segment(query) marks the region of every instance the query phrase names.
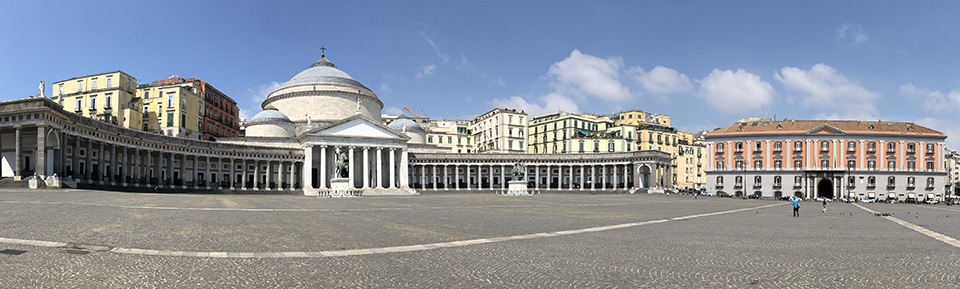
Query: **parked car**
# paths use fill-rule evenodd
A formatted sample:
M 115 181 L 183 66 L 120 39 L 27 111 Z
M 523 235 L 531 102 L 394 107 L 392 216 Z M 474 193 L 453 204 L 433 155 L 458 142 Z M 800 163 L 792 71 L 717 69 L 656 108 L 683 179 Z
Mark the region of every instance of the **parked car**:
M 760 199 L 761 195 L 759 194 L 752 194 L 747 196 L 749 197 L 747 198 L 752 199 Z
M 860 200 L 861 203 L 872 203 L 876 200 L 868 198 L 865 198 Z
M 734 196 L 726 192 L 718 192 L 717 195 L 719 197 L 732 197 Z
M 814 200 L 817 202 L 823 202 L 825 200 L 828 202 L 832 202 L 832 199 L 820 197 L 819 197 Z

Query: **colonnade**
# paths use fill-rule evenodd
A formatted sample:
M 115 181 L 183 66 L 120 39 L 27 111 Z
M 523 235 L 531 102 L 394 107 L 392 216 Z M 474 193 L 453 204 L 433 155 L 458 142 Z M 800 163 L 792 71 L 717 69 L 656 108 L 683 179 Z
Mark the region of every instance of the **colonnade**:
M 544 190 L 584 191 L 589 190 L 614 190 L 648 188 L 655 186 L 666 186 L 670 184 L 669 166 L 655 163 L 615 162 L 600 163 L 596 162 L 582 163 L 537 163 L 527 164 L 523 179 L 531 189 Z M 514 163 L 448 163 L 440 162 L 428 163 L 414 163 L 411 167 L 410 181 L 414 189 L 433 190 L 495 190 L 506 189 L 506 183 L 511 180 Z M 657 182 L 650 184 L 651 177 L 655 178 Z
M 303 182 L 311 189 L 329 189 L 331 180 L 340 177 L 335 175 L 336 169 L 336 155 L 342 151 L 347 157 L 347 173 L 343 177 L 348 179 L 348 183 L 353 187 L 363 189 L 372 188 L 377 189 L 408 188 L 408 178 L 402 177 L 408 174 L 408 152 L 405 147 L 397 146 L 363 146 L 341 145 L 315 145 L 309 144 L 304 147 L 304 163 L 303 167 L 304 177 Z

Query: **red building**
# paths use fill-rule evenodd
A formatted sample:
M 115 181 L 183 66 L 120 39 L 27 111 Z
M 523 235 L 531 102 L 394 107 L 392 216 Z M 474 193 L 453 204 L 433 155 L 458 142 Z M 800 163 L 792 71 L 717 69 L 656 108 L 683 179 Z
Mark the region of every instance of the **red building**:
M 154 84 L 165 85 L 170 85 L 180 83 L 191 85 L 196 93 L 204 100 L 204 105 L 201 124 L 202 140 L 214 141 L 218 138 L 224 137 L 231 138 L 240 136 L 239 121 L 239 111 L 237 104 L 234 100 L 205 81 L 193 78 L 184 79 L 175 76 L 168 79 L 157 81 Z

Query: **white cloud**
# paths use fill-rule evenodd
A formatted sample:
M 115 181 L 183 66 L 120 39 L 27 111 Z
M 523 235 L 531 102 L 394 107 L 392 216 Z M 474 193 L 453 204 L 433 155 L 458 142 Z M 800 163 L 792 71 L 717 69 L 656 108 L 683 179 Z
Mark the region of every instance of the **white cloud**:
M 794 67 L 784 67 L 773 76 L 783 84 L 786 89 L 797 93 L 800 98 L 801 105 L 808 107 L 818 107 L 826 110 L 825 114 L 833 112 L 838 115 L 859 119 L 870 118 L 878 114 L 873 102 L 879 98 L 877 94 L 848 79 L 833 68 L 824 64 L 816 64 L 809 70 L 804 70 Z
M 521 97 L 517 96 L 513 96 L 503 99 L 496 98 L 491 101 L 492 107 L 516 109 L 524 111 L 532 118 L 540 115 L 562 111 L 567 112 L 578 113 L 580 108 L 570 99 L 559 94 L 552 93 L 539 98 L 545 105 L 541 106 L 527 101 Z
M 960 109 L 960 90 L 953 90 L 947 93 L 939 91 L 934 91 L 927 89 L 915 87 L 911 82 L 900 87 L 900 94 L 905 96 L 912 97 L 922 98 L 927 109 L 936 112 L 953 112 Z
M 399 116 L 400 114 L 404 114 L 402 109 L 397 107 L 387 107 L 383 108 L 381 113 L 384 114 L 395 116 Z
M 613 57 L 606 59 L 584 54 L 575 49 L 571 53 L 569 57 L 552 65 L 548 71 L 548 76 L 553 78 L 556 89 L 563 94 L 570 94 L 581 97 L 595 97 L 609 101 L 621 101 L 632 97 L 630 90 L 622 84 L 619 78 L 620 69 L 623 65 L 623 60 L 619 57 Z
M 435 64 L 431 64 L 429 65 L 421 66 L 420 65 L 419 70 L 415 75 L 415 79 L 422 79 L 434 75 L 434 70 L 436 69 L 436 65 Z
M 960 149 L 960 138 L 956 138 L 960 135 L 960 124 L 950 118 L 938 118 L 928 117 L 926 118 L 906 120 L 941 132 L 948 136 L 945 142 L 947 147 L 953 150 Z
M 381 83 L 379 91 L 381 93 L 388 93 L 392 91 L 392 87 L 388 84 L 384 82 L 385 83 Z
M 763 80 L 758 76 L 739 69 L 735 71 L 714 69 L 708 76 L 700 80 L 700 95 L 709 105 L 722 112 L 732 114 L 742 114 L 760 109 L 773 103 L 775 91 L 771 85 Z
M 434 51 L 437 55 L 437 57 L 441 59 L 443 63 L 447 63 L 449 60 L 450 56 L 442 53 L 438 47 L 433 40 L 429 37 L 422 31 L 420 31 L 419 34 L 433 49 Z
M 690 79 L 685 75 L 673 69 L 661 66 L 657 66 L 648 72 L 638 67 L 631 70 L 635 75 L 634 78 L 641 86 L 647 92 L 664 95 L 688 92 L 693 91 L 693 85 Z
M 249 88 L 248 91 L 250 94 L 249 101 L 238 101 L 238 114 L 241 119 L 248 119 L 257 113 L 261 110 L 261 105 L 271 92 L 275 91 L 276 89 L 280 87 L 281 83 L 274 81 L 274 82 L 259 85 L 253 88 Z
M 858 25 L 855 27 L 849 24 L 845 23 L 836 28 L 836 38 L 842 40 L 850 39 L 852 45 L 856 45 L 864 43 L 869 41 L 869 36 L 863 32 L 862 26 Z

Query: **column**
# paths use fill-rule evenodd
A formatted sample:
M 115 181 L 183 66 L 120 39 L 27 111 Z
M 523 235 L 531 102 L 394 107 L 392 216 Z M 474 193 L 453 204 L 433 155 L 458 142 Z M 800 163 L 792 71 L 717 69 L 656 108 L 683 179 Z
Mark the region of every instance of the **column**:
M 253 185 L 253 189 L 256 190 L 260 190 L 260 169 L 259 160 L 254 159 L 253 162 L 254 167 L 253 172 L 253 181 L 252 179 Z
M 508 181 L 505 174 L 506 166 L 500 165 L 500 171 L 501 189 L 502 189 L 506 190 L 508 187 Z
M 606 165 L 602 165 L 601 170 L 601 190 L 605 190 L 606 188 L 606 183 L 608 180 L 607 170 L 607 166 Z
M 162 157 L 162 152 L 160 151 L 157 152 L 157 156 L 154 158 L 152 158 L 151 152 L 147 151 L 148 157 L 153 159 L 153 164 L 154 168 L 153 173 L 150 177 L 152 182 L 155 187 L 159 187 L 161 184 L 161 172 L 160 161 Z
M 382 147 L 377 147 L 376 168 L 377 172 L 376 177 L 376 188 L 380 189 L 384 188 L 383 184 L 383 180 L 382 178 L 384 174 L 383 172 L 382 157 Z
M 295 190 L 295 167 L 296 169 L 295 161 L 291 161 L 289 169 L 288 184 L 288 189 L 292 191 L 293 190 Z
M 206 155 L 208 156 L 205 156 L 205 173 L 204 177 L 205 185 L 206 189 L 211 189 L 211 181 L 215 179 L 211 176 L 211 172 L 210 168 L 212 164 L 210 160 L 210 155 Z M 195 161 L 195 170 L 197 165 Z
M 194 189 L 199 189 L 200 182 L 198 160 L 199 156 L 198 154 L 194 154 L 193 159 L 192 176 Z M 209 177 L 209 173 L 207 171 L 204 177 L 204 181 L 206 182 Z M 206 168 L 209 168 L 208 164 Z
M 435 190 L 437 189 L 436 182 L 437 177 L 436 176 L 437 174 L 436 165 L 432 165 L 432 170 L 431 179 L 433 190 Z
M 21 142 L 22 128 L 19 126 L 17 126 L 15 132 L 15 150 L 14 173 L 14 180 L 22 180 L 21 162 L 22 156 Z
M 84 165 L 85 169 L 84 176 L 85 182 L 91 182 L 92 178 L 91 179 L 92 171 L 92 144 L 90 139 L 87 139 L 86 154 L 85 164 Z
M 363 176 L 362 188 L 369 188 L 370 186 L 370 178 L 369 157 L 368 153 L 369 149 L 368 147 L 364 147 L 362 153 L 363 151 L 363 161 L 361 165 L 361 168 L 363 172 L 362 176 Z
M 271 189 L 271 185 L 273 177 L 272 162 L 273 161 L 267 160 L 266 161 L 266 169 L 265 174 L 266 172 L 264 187 L 269 190 Z
M 248 167 L 247 163 L 245 159 L 241 159 L 240 161 L 242 166 L 241 173 L 241 177 L 240 181 L 241 183 L 241 190 L 246 190 L 247 188 L 247 173 Z
M 580 166 L 581 171 L 580 172 L 580 181 L 579 190 L 582 191 L 584 190 L 585 184 L 585 166 L 583 165 Z
M 219 176 L 218 181 L 219 179 L 217 186 L 218 189 L 222 189 L 222 184 L 225 180 L 223 177 L 223 159 L 221 155 L 219 158 L 218 156 L 218 166 L 217 171 Z M 225 179 L 229 179 L 229 176 L 228 178 Z
M 397 178 L 396 171 L 396 166 L 397 166 L 395 154 L 395 148 L 389 148 L 389 173 L 387 177 L 387 183 L 390 188 L 397 188 L 397 181 L 394 180 Z M 423 184 L 423 182 L 420 183 Z
M 47 175 L 46 168 L 46 132 L 45 125 L 38 125 L 37 130 L 37 154 L 36 158 L 37 164 L 35 170 L 37 176 L 44 177 Z
M 618 186 L 618 169 L 617 165 L 613 165 L 612 172 L 613 170 L 613 179 L 612 181 L 614 189 L 620 188 Z
M 355 178 L 355 172 L 354 167 L 355 169 L 354 154 L 354 147 L 348 147 L 348 174 L 349 184 L 351 188 L 355 188 L 356 187 Z
M 315 187 L 326 188 L 327 176 L 326 170 L 327 166 L 326 156 L 327 156 L 326 146 L 321 146 L 320 160 L 319 167 L 319 175 L 318 177 L 319 185 Z M 312 167 L 313 163 L 312 152 L 312 145 L 311 148 L 311 157 L 309 160 L 310 166 L 310 170 L 304 170 L 304 174 L 311 175 L 312 177 Z M 315 188 L 312 183 L 309 183 L 311 188 Z
M 400 188 L 404 188 L 405 189 L 409 187 L 408 165 L 409 165 L 408 155 L 408 151 L 405 149 L 401 149 L 401 153 L 399 167 L 399 184 Z
M 116 183 L 119 173 L 119 171 L 117 167 L 117 147 L 116 143 L 115 143 L 111 145 L 111 159 L 110 164 L 111 162 L 110 175 L 110 180 L 111 185 L 116 185 Z
M 122 157 L 119 171 L 120 179 L 121 183 L 124 187 L 128 185 L 127 178 L 127 174 L 128 176 L 130 168 L 128 165 L 128 148 L 122 146 L 121 151 Z
M 535 171 L 535 179 L 534 184 L 535 182 L 534 188 L 536 189 L 540 189 L 540 168 L 538 165 L 534 164 L 533 167 Z
M 133 182 L 135 187 L 139 187 L 141 184 L 142 170 L 141 165 L 140 152 L 139 148 L 134 148 L 134 156 L 133 163 L 134 170 L 130 173 L 132 173 L 131 177 L 133 178 Z
M 235 160 L 232 156 L 230 159 L 230 167 L 229 172 L 230 172 L 228 177 L 227 180 L 229 180 L 230 187 L 231 191 L 236 189 L 235 168 L 236 168 L 235 164 Z
M 175 186 L 175 180 L 173 175 L 174 169 L 174 157 L 175 157 L 173 152 L 170 152 L 167 161 L 166 173 L 167 183 L 167 187 L 172 188 L 176 187 Z
M 97 163 L 99 168 L 97 174 L 96 179 L 98 180 L 99 184 L 104 184 L 104 180 L 103 177 L 105 172 L 107 171 L 106 168 L 104 158 L 105 160 L 104 151 L 105 142 L 100 140 L 99 145 Z
M 80 137 L 75 135 L 74 140 L 74 145 L 72 153 L 72 168 L 71 177 L 75 180 L 81 179 L 79 174 L 80 170 L 79 152 L 80 150 Z

